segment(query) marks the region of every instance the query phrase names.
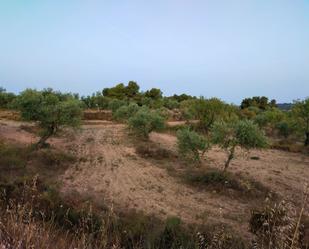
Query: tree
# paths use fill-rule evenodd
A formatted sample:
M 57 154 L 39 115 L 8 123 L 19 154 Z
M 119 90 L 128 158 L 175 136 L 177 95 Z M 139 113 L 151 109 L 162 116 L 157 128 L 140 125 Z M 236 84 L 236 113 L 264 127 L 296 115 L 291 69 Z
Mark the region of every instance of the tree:
M 108 104 L 108 109 L 112 110 L 113 113 L 117 111 L 117 109 L 118 109 L 122 106 L 127 105 L 126 101 L 117 99 L 112 99 Z
M 304 145 L 307 146 L 309 145 L 309 98 L 305 98 L 307 99 L 300 101 L 302 100 L 295 101 L 293 106 L 292 109 L 292 113 L 296 120 L 297 120 L 298 126 L 300 131 L 305 134 L 305 138 Z
M 208 140 L 202 136 L 195 132 L 190 130 L 186 128 L 177 131 L 177 144 L 179 153 L 183 158 L 196 161 L 200 161 L 200 151 L 204 154 L 206 150 L 210 149 L 210 144 Z
M 21 112 L 21 115 L 24 120 L 38 122 L 38 123 L 42 130 L 41 137 L 38 142 L 36 146 L 38 149 L 42 147 L 46 144 L 47 139 L 58 132 L 62 128 L 67 126 L 70 127 L 77 127 L 80 123 L 82 113 L 81 106 L 81 102 L 73 97 L 72 95 L 64 95 L 53 91 L 49 89 L 41 91 L 27 89 L 19 95 L 16 101 L 16 105 Z
M 122 100 L 124 100 L 126 97 L 126 88 L 124 84 L 123 83 L 119 83 L 121 84 L 117 84 L 115 87 L 109 88 L 104 88 L 102 92 L 103 96 L 117 99 Z
M 138 95 L 140 87 L 139 86 L 136 82 L 132 81 L 129 81 L 129 82 L 126 88 L 126 94 L 128 98 L 133 98 L 137 95 Z
M 290 123 L 289 123 L 286 121 L 282 121 L 276 124 L 276 129 L 278 130 L 278 134 L 281 136 L 282 136 L 287 139 L 292 132 L 293 128 L 291 127 Z
M 235 156 L 235 150 L 237 146 L 241 147 L 248 150 L 254 148 L 264 148 L 267 146 L 267 142 L 266 138 L 263 133 L 256 124 L 251 121 L 247 120 L 240 120 L 233 123 L 220 122 L 216 122 L 213 126 L 211 131 L 212 139 L 213 143 L 217 144 L 228 152 L 228 158 L 226 162 L 224 167 L 224 171 L 226 171 L 231 161 Z
M 16 97 L 17 96 L 13 93 L 6 92 L 6 88 L 5 90 L 4 88 L 0 87 L 0 108 L 9 108 L 11 104 L 12 104 Z
M 241 109 L 245 109 L 251 106 L 254 106 L 262 110 L 266 110 L 269 107 L 276 107 L 276 100 L 274 100 L 274 99 L 269 102 L 267 97 L 263 96 L 262 97 L 257 96 L 250 98 L 246 98 L 242 101 L 241 106 L 240 104 Z
M 135 103 L 131 103 L 128 105 L 124 105 L 118 108 L 113 114 L 113 118 L 120 121 L 128 120 L 131 117 L 137 112 L 140 107 L 136 104 Z
M 162 130 L 165 126 L 165 120 L 158 112 L 150 110 L 150 109 L 146 107 L 142 107 L 130 118 L 129 118 L 128 122 L 129 126 L 136 135 L 140 136 L 145 139 L 149 138 L 149 133 L 156 130 Z
M 162 91 L 160 89 L 156 88 L 152 88 L 152 89 L 146 91 L 145 93 L 145 97 L 146 97 L 156 100 L 162 98 Z
M 126 86 L 122 83 L 116 85 L 116 86 L 109 88 L 104 88 L 102 92 L 103 96 L 111 98 L 115 98 L 119 100 L 130 100 L 134 99 L 140 95 L 139 91 L 140 87 L 139 86 L 136 82 L 132 81 L 129 81 L 128 85 Z
M 200 98 L 192 101 L 194 105 L 191 105 L 190 111 L 193 113 L 194 117 L 200 121 L 200 125 L 207 133 L 213 124 L 213 123 L 226 115 L 226 104 L 222 101 L 219 99 L 215 98 L 205 99 L 202 97 Z
M 264 127 L 268 125 L 269 125 L 274 128 L 275 126 L 285 118 L 285 113 L 277 108 L 270 108 L 265 111 L 259 113 L 254 119 L 254 120 L 260 127 Z

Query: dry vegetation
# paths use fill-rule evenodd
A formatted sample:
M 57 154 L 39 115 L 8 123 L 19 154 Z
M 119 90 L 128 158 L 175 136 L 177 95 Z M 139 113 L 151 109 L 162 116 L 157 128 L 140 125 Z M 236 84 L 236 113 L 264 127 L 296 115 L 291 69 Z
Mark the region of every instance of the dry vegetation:
M 228 172 L 221 172 L 226 158 L 226 152 L 218 147 L 214 147 L 202 156 L 199 163 L 186 161 L 178 155 L 177 146 L 176 129 L 183 126 L 185 122 L 172 122 L 163 133 L 152 132 L 147 140 L 141 140 L 132 135 L 125 125 L 113 122 L 108 118 L 90 114 L 80 129 L 73 132 L 66 130 L 58 136 L 49 139 L 50 147 L 35 151 L 31 145 L 38 140 L 39 128 L 33 123 L 26 123 L 18 121 L 6 112 L 0 121 L 0 155 L 1 185 L 0 248 L 206 248 L 261 248 L 271 244 L 272 248 L 307 248 L 309 240 L 309 228 L 306 190 L 304 187 L 309 178 L 309 159 L 301 144 L 299 149 L 276 150 L 277 146 L 275 142 L 271 149 L 246 152 L 237 149 L 235 158 L 231 163 Z

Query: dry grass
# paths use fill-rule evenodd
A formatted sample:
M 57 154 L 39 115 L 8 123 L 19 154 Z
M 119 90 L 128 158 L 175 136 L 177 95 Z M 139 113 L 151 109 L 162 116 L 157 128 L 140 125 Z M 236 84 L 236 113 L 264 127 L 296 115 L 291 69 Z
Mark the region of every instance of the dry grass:
M 3 119 L 16 121 L 20 121 L 21 119 L 20 113 L 18 111 L 10 110 L 6 110 L 0 109 L 0 119 Z

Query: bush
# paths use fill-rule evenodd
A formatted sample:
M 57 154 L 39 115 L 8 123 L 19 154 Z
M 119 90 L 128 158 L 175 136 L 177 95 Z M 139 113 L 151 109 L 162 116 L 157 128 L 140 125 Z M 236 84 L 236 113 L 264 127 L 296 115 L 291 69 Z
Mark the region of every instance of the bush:
M 127 104 L 126 101 L 123 100 L 113 99 L 108 103 L 108 109 L 112 110 L 113 113 L 117 111 L 120 107 L 125 105 Z
M 279 135 L 285 137 L 283 138 L 288 138 L 291 133 L 292 133 L 292 129 L 289 123 L 285 121 L 280 121 L 282 122 L 279 122 L 276 126 Z
M 197 133 L 188 129 L 189 128 L 184 128 L 186 129 L 182 129 L 177 132 L 177 137 L 178 141 L 177 144 L 179 153 L 183 158 L 196 161 L 200 161 L 200 150 L 203 153 L 208 149 L 210 148 L 210 143 L 202 136 L 201 136 Z
M 129 128 L 137 135 L 142 137 L 146 139 L 148 138 L 150 132 L 157 130 L 162 130 L 165 126 L 165 120 L 158 112 L 154 111 L 152 111 L 148 108 L 144 107 L 137 111 L 134 116 L 133 116 L 128 120 Z
M 137 104 L 133 103 L 128 104 L 130 105 L 124 105 L 118 108 L 113 114 L 113 118 L 120 121 L 124 121 L 129 119 L 131 117 L 137 112 L 139 108 Z
M 0 87 L 0 108 L 2 108 L 6 109 L 11 107 L 11 105 L 15 99 L 16 97 L 16 95 L 15 94 L 6 92 L 6 90 L 4 88 Z

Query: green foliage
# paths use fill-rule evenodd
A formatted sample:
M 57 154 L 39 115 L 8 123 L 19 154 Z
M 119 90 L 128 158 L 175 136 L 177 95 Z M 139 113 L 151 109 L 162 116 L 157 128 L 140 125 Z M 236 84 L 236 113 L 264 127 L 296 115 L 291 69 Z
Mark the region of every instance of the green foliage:
M 222 120 L 227 117 L 228 117 L 227 112 L 228 114 L 227 104 L 224 103 L 224 102 L 217 98 L 205 99 L 202 97 L 200 98 L 192 101 L 192 104 L 189 109 L 192 113 L 195 119 L 198 119 L 200 122 L 200 126 L 207 131 L 209 130 L 215 121 Z
M 178 108 L 179 108 L 180 105 L 178 101 L 174 99 L 168 98 L 164 98 L 163 101 L 163 106 L 171 110 Z
M 6 92 L 6 90 L 4 88 L 0 87 L 0 108 L 2 108 L 6 109 L 11 107 L 11 105 L 15 99 L 16 97 L 16 95 L 15 94 Z
M 200 161 L 200 151 L 203 153 L 208 149 L 210 148 L 210 144 L 208 140 L 194 131 L 192 131 L 187 128 L 183 129 L 182 129 L 177 132 L 177 143 L 179 154 L 184 158 L 190 160 L 196 161 Z
M 276 124 L 276 128 L 278 131 L 278 133 L 279 135 L 285 137 L 283 138 L 288 138 L 291 133 L 292 133 L 293 129 L 290 124 L 290 123 L 286 121 L 282 121 Z
M 235 134 L 237 145 L 247 149 L 256 148 L 264 148 L 267 146 L 267 142 L 266 138 L 261 130 L 254 124 L 250 121 L 244 120 L 236 123 L 235 132 Z
M 110 100 L 108 97 L 104 97 L 101 92 L 98 92 L 92 95 L 93 96 L 82 97 L 81 100 L 87 108 L 92 108 L 92 109 L 96 108 L 101 110 L 103 109 L 107 109 Z
M 135 113 L 135 115 L 130 118 L 129 118 L 128 122 L 129 126 L 134 133 L 144 138 L 148 138 L 150 132 L 157 130 L 162 130 L 165 126 L 165 120 L 158 112 L 150 110 L 149 108 L 145 107 L 143 107 Z
M 109 102 L 108 107 L 108 109 L 112 110 L 113 114 L 114 113 L 121 107 L 127 105 L 127 102 L 123 100 L 113 99 Z
M 285 117 L 285 113 L 277 108 L 272 108 L 270 109 L 265 110 L 267 111 L 261 112 L 256 116 L 254 120 L 260 127 L 264 127 L 268 125 L 272 126 L 270 127 L 275 127 L 277 123 L 281 122 Z
M 108 97 L 113 99 L 124 100 L 131 100 L 135 98 L 139 95 L 139 86 L 136 82 L 132 81 L 130 81 L 126 87 L 123 83 L 118 84 L 114 87 L 108 88 L 104 88 L 102 92 L 102 93 L 104 97 Z
M 244 99 L 241 104 L 241 109 L 245 109 L 252 106 L 256 107 L 262 110 L 266 110 L 268 108 L 276 107 L 276 100 L 274 100 L 274 99 L 269 102 L 267 97 L 264 96 L 260 97 L 259 97 L 255 96 L 257 97 L 248 98 Z
M 21 115 L 24 120 L 31 121 L 36 121 L 43 130 L 41 139 L 37 145 L 43 145 L 48 138 L 53 135 L 61 128 L 66 126 L 71 127 L 75 127 L 79 126 L 82 112 L 81 107 L 81 102 L 75 98 L 71 95 L 61 93 L 52 91 L 51 89 L 47 89 L 42 91 L 27 89 L 18 96 L 15 103 L 18 108 L 21 112 Z
M 190 95 L 184 94 L 179 94 L 181 95 L 173 94 L 175 95 L 168 97 L 171 99 L 175 100 L 180 103 L 180 102 L 196 98 L 197 97 L 194 97 Z
M 295 101 L 292 110 L 292 114 L 294 118 L 295 118 L 298 125 L 299 131 L 305 134 L 305 140 L 304 145 L 307 146 L 309 145 L 309 98 L 306 99 L 301 101 Z
M 266 138 L 263 133 L 256 124 L 251 121 L 247 120 L 239 120 L 239 121 L 232 123 L 221 122 L 217 122 L 213 125 L 212 130 L 212 139 L 213 143 L 217 144 L 221 147 L 229 152 L 229 156 L 224 169 L 226 170 L 228 167 L 230 162 L 234 157 L 235 149 L 236 145 L 246 149 L 259 148 L 264 148 L 267 146 L 267 142 Z
M 152 89 L 146 91 L 145 93 L 145 97 L 146 97 L 157 100 L 158 99 L 162 98 L 162 91 L 160 89 L 156 88 L 152 88 Z
M 138 111 L 139 107 L 138 105 L 134 103 L 130 103 L 129 105 L 124 105 L 118 108 L 113 114 L 113 118 L 120 121 L 124 121 L 129 119 L 131 117 Z
M 126 96 L 129 98 L 133 98 L 137 95 L 138 95 L 140 87 L 139 86 L 136 82 L 132 81 L 130 81 L 127 86 L 126 89 Z

